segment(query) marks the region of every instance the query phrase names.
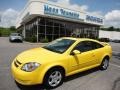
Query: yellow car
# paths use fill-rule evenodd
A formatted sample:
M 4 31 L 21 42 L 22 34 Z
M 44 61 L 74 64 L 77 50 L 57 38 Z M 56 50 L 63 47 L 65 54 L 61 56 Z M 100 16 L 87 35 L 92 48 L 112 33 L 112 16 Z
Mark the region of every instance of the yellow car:
M 100 42 L 95 40 L 82 38 L 73 38 L 66 37 L 55 40 L 43 47 L 36 48 L 34 49 L 28 50 L 18 55 L 14 60 L 11 65 L 13 77 L 14 77 L 15 81 L 22 85 L 31 85 L 42 84 L 50 88 L 54 88 L 62 84 L 65 77 L 68 76 L 96 67 L 100 67 L 100 69 L 105 70 L 106 70 L 109 65 L 109 61 L 112 55 L 112 50 L 110 45 L 109 44 Z

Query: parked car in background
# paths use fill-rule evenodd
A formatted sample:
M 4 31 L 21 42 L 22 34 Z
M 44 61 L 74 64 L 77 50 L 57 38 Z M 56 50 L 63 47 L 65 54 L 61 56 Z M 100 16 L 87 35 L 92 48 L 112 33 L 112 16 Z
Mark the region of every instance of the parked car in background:
M 120 43 L 120 40 L 116 39 L 114 40 L 113 41 L 113 42 L 118 43 Z
M 12 42 L 23 42 L 23 38 L 22 38 L 21 34 L 17 33 L 11 33 L 9 37 L 9 41 Z
M 110 39 L 108 38 L 99 38 L 99 41 L 104 42 L 110 42 Z
M 47 87 L 52 88 L 54 88 L 62 84 L 65 77 L 68 76 L 75 74 L 79 72 L 85 71 L 93 68 L 98 67 L 103 70 L 106 70 L 109 65 L 109 61 L 112 55 L 112 51 L 111 47 L 108 43 L 102 42 L 97 41 L 92 39 L 71 38 L 65 37 L 66 38 L 61 38 L 54 41 L 53 41 L 47 45 L 46 46 L 33 49 L 25 51 L 17 56 L 12 63 L 11 67 L 12 71 L 12 74 L 14 78 L 19 84 L 26 85 L 30 85 L 43 84 Z

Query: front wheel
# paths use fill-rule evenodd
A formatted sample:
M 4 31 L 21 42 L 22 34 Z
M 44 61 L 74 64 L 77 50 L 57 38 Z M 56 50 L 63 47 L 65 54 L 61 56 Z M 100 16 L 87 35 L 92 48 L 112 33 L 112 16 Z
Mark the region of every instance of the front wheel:
M 56 69 L 51 69 L 51 70 L 47 72 L 45 77 L 44 80 L 44 85 L 48 87 L 46 88 L 52 88 L 50 89 L 55 88 L 62 84 L 63 82 L 64 75 L 62 70 Z
M 109 64 L 109 59 L 105 58 L 104 59 L 101 64 L 100 67 L 101 70 L 106 70 L 108 68 Z

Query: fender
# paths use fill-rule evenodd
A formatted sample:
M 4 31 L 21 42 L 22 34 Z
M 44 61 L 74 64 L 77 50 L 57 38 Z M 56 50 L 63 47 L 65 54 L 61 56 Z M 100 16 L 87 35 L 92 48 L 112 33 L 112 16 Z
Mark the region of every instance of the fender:
M 108 56 L 110 61 L 110 55 L 106 53 L 107 54 L 102 55 L 104 56 L 102 57 L 100 63 L 101 61 L 100 65 L 101 64 L 103 60 L 106 56 Z
M 61 67 L 65 70 L 65 74 L 66 76 L 67 68 L 65 68 L 66 66 L 61 63 L 53 63 L 55 64 L 51 63 L 51 65 L 49 62 L 48 64 L 41 67 L 42 68 L 40 73 L 43 73 L 39 75 L 39 79 L 43 84 L 44 77 L 48 70 L 49 70 L 54 67 L 60 66 Z M 43 70 L 43 68 L 44 68 L 44 69 Z

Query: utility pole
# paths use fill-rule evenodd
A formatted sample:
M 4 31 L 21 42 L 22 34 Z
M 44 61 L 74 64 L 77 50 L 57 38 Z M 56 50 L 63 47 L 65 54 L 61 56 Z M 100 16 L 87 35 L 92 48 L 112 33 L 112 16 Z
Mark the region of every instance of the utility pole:
M 38 24 L 39 21 L 37 17 L 37 44 L 39 41 L 39 22 Z
M 0 14 L 0 23 L 1 21 L 1 12 Z

